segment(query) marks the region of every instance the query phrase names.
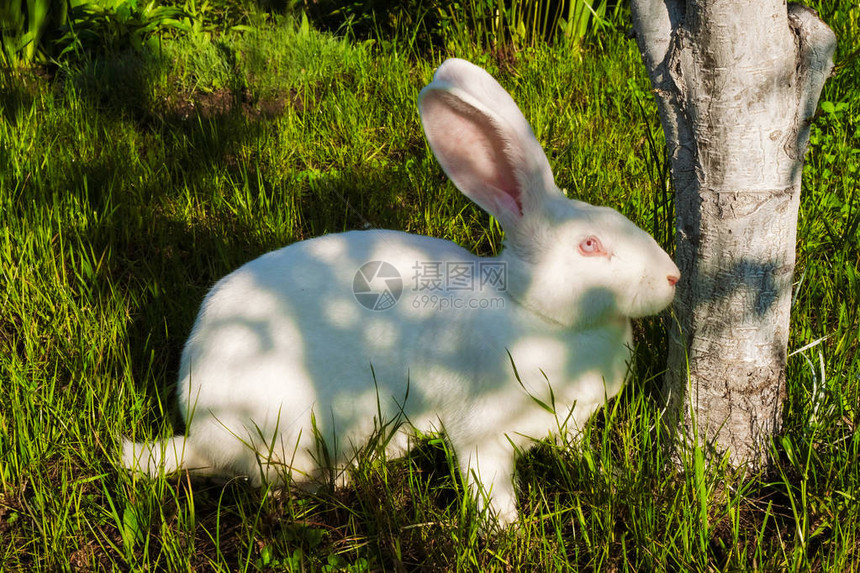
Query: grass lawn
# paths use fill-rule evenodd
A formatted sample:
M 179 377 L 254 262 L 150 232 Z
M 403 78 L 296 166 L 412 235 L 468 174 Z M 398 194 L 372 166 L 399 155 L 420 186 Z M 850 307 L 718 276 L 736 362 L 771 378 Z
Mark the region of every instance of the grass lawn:
M 625 391 L 594 417 L 580 438 L 543 441 L 520 460 L 521 522 L 502 531 L 463 492 L 454 463 L 439 436 L 419 436 L 409 457 L 388 460 L 372 443 L 349 470 L 350 486 L 302 494 L 178 476 L 147 480 L 118 468 L 119 438 L 148 439 L 181 431 L 173 391 L 180 353 L 204 294 L 217 279 L 262 253 L 302 239 L 351 229 L 388 228 L 450 239 L 482 255 L 499 251 L 502 237 L 498 225 L 447 182 L 423 139 L 416 107 L 417 94 L 443 59 L 457 54 L 485 67 L 513 94 L 548 154 L 559 185 L 572 197 L 615 207 L 672 249 L 673 215 L 656 108 L 638 52 L 619 25 L 590 38 L 580 51 L 542 44 L 529 49 L 448 51 L 405 36 L 335 37 L 286 17 L 253 18 L 248 27 L 169 35 L 143 49 L 116 49 L 52 68 L 0 73 L 0 570 L 376 571 L 381 570 L 860 571 L 860 314 L 860 7 L 822 0 L 820 8 L 840 39 L 836 73 L 827 83 L 814 124 L 804 177 L 783 435 L 773 441 L 771 468 L 744 478 L 719 460 L 704 461 L 695 446 L 671 448 L 652 390 L 665 365 L 665 332 L 658 317 L 636 324 L 636 359 Z

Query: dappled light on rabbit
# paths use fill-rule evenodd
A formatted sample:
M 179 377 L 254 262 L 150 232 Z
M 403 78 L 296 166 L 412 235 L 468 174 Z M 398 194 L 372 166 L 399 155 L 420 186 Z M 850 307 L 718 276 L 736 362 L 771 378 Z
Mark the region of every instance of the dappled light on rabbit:
M 318 438 L 322 436 L 335 464 L 345 464 L 380 423 L 402 418 L 405 423 L 392 448 L 402 447 L 410 425 L 422 430 L 444 429 L 472 491 L 482 490 L 502 523 L 517 519 L 513 482 L 514 448 L 544 437 L 566 419 L 578 426 L 622 387 L 630 355 L 631 329 L 629 319 L 657 313 L 671 303 L 680 271 L 649 235 L 614 210 L 567 199 L 555 185 L 549 162 L 516 104 L 490 75 L 465 60 L 447 60 L 419 96 L 421 119 L 432 151 L 459 190 L 499 220 L 506 232 L 505 248 L 497 258 L 480 258 L 449 241 L 393 231 L 351 231 L 296 243 L 253 260 L 219 281 L 205 298 L 181 359 L 178 395 L 188 434 L 159 442 L 124 442 L 124 464 L 150 474 L 186 469 L 203 473 L 247 476 L 253 481 L 312 480 L 321 474 Z M 554 414 L 537 403 L 556 404 Z

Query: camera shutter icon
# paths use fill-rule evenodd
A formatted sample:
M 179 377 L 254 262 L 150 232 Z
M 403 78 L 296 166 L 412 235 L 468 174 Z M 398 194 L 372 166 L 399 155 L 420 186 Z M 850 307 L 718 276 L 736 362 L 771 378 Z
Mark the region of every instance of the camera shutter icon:
M 392 265 L 384 261 L 372 261 L 364 264 L 356 272 L 353 282 L 353 291 L 356 301 L 369 310 L 378 311 L 388 310 L 398 302 L 403 290 L 403 280 L 398 270 Z

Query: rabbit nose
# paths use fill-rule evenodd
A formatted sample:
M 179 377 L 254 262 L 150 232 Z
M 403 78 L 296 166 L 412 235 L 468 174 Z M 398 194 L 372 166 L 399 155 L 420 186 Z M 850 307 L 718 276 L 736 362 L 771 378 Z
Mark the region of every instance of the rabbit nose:
M 680 279 L 680 275 L 667 275 L 667 279 L 670 285 L 671 286 L 675 286 L 679 280 Z

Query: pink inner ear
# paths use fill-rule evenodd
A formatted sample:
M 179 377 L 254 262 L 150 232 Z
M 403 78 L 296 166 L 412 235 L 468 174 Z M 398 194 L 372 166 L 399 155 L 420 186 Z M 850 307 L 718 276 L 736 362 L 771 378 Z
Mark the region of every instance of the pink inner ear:
M 518 195 L 502 190 L 503 192 L 495 196 L 499 204 L 499 208 L 512 213 L 520 217 L 522 216 L 523 212 L 521 203 Z
M 521 184 L 513 167 L 515 149 L 486 115 L 441 92 L 437 97 L 427 97 L 424 101 L 424 114 L 433 120 L 425 123 L 425 132 L 437 158 L 448 175 L 462 192 L 488 212 L 500 219 L 508 221 L 518 220 L 523 215 Z

